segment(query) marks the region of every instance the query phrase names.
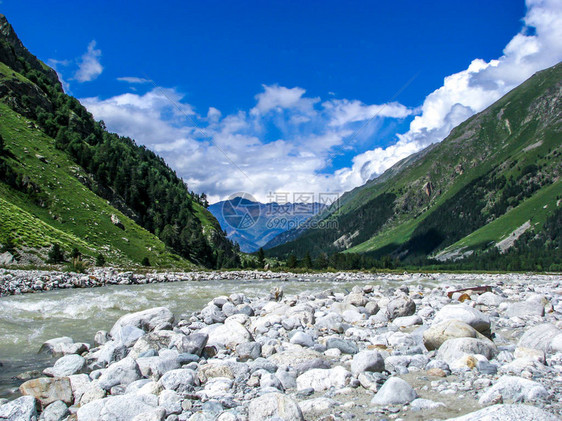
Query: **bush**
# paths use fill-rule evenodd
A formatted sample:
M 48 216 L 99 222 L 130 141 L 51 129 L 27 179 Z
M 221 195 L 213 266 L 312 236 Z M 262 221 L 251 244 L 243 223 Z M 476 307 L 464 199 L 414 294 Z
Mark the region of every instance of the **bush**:
M 87 263 L 82 260 L 78 257 L 79 258 L 73 258 L 71 262 L 72 263 L 68 263 L 67 270 L 71 272 L 81 273 L 85 273 L 88 267 Z
M 105 266 L 106 260 L 103 254 L 99 253 L 96 258 L 96 266 L 100 266 L 101 267 Z

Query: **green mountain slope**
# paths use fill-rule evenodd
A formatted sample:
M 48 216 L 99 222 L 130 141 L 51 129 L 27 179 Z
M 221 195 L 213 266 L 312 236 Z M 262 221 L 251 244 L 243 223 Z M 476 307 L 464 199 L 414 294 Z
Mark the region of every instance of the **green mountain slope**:
M 497 244 L 527 221 L 532 221 L 530 230 L 539 233 L 548 217 L 557 210 L 562 189 L 559 179 L 562 167 L 561 102 L 562 65 L 558 64 L 535 75 L 482 112 L 470 118 L 453 130 L 446 139 L 400 162 L 381 176 L 344 195 L 338 208 L 334 207 L 322 216 L 324 224 L 335 229 L 307 229 L 296 240 L 271 249 L 269 253 L 276 256 L 342 252 L 364 253 L 376 257 L 391 255 L 410 262 L 435 256 L 452 259 L 473 253 L 481 254 L 495 249 Z
M 110 263 L 137 264 L 147 257 L 152 264 L 191 266 L 192 262 L 210 267 L 233 266 L 237 261 L 237 255 L 232 243 L 226 238 L 217 221 L 205 208 L 205 199 L 188 191 L 187 186 L 157 155 L 129 139 L 106 131 L 103 122 L 96 122 L 88 111 L 75 99 L 64 93 L 55 73 L 26 50 L 4 16 L 0 15 L 0 194 L 3 201 L 0 222 L 0 244 L 13 243 L 27 260 L 36 261 L 45 256 L 46 247 L 56 242 L 68 251 L 76 246 L 84 255 L 94 257 L 101 252 Z

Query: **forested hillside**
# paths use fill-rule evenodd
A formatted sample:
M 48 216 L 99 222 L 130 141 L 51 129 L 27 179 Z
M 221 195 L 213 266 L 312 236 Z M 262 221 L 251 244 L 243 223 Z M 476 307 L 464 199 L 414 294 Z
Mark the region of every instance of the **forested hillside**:
M 71 235 L 80 235 L 89 230 L 83 226 L 72 227 L 65 223 L 76 214 L 84 211 L 83 206 L 89 199 L 97 203 L 81 223 L 85 224 L 109 217 L 99 215 L 100 207 L 114 208 L 115 216 L 113 225 L 121 230 L 126 225 L 138 225 L 149 233 L 153 234 L 165 244 L 170 252 L 190 261 L 210 267 L 234 266 L 238 264 L 237 252 L 214 218 L 205 208 L 206 200 L 188 191 L 188 187 L 164 161 L 154 153 L 130 139 L 107 131 L 102 121 L 97 123 L 77 99 L 65 94 L 55 72 L 27 51 L 4 16 L 0 15 L 0 98 L 3 104 L 0 120 L 0 178 L 5 199 L 22 211 L 61 231 Z M 120 245 L 113 228 L 107 232 L 107 247 L 121 251 L 120 255 L 138 263 L 143 255 L 154 255 L 153 250 L 160 248 L 159 241 L 147 240 L 143 246 L 145 252 L 126 250 L 132 248 Z M 25 241 L 26 234 L 14 231 L 4 219 L 0 226 L 0 242 L 10 241 L 18 246 L 31 248 L 41 245 Z M 102 240 L 92 244 L 85 238 L 79 238 L 89 246 L 80 245 L 86 254 L 94 254 L 103 249 Z M 73 198 L 63 197 L 63 184 L 77 195 Z M 70 241 L 62 241 L 65 247 L 80 246 Z M 67 202 L 65 207 L 56 205 L 60 199 Z M 54 178 L 45 180 L 45 174 L 49 174 Z M 90 192 L 81 198 L 83 190 Z M 113 255 L 105 250 L 111 260 Z M 44 171 L 35 171 L 41 166 Z M 103 213 L 112 213 L 108 208 Z

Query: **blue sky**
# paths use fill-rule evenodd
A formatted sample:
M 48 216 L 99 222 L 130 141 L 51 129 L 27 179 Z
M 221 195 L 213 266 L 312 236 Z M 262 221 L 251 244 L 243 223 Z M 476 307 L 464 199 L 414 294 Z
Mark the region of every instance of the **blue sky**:
M 443 2 L 400 1 L 396 2 L 269 1 L 145 2 L 27 2 L 3 0 L 0 8 L 30 51 L 57 69 L 67 91 L 81 100 L 109 129 L 132 137 L 161 154 L 195 191 L 205 191 L 214 201 L 245 190 L 264 201 L 270 192 L 342 192 L 364 183 L 407 155 L 444 138 L 452 127 L 479 111 L 537 71 L 562 59 L 562 5 L 560 0 Z

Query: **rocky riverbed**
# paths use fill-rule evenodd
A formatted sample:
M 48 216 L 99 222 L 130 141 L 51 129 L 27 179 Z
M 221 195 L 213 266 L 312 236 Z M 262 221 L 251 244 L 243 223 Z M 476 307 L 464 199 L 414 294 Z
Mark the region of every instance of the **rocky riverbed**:
M 261 271 L 202 271 L 180 272 L 151 272 L 144 274 L 131 271 L 124 272 L 113 268 L 96 268 L 91 270 L 86 274 L 53 271 L 5 269 L 0 269 L 0 296 L 15 295 L 49 291 L 59 289 L 84 288 L 92 288 L 113 285 L 139 285 L 188 281 L 204 281 L 244 279 L 267 280 L 273 279 L 286 280 L 290 277 L 294 279 L 298 277 L 305 279 L 318 276 L 308 274 L 298 275 L 283 272 Z
M 329 274 L 335 278 L 356 280 L 356 286 L 344 293 L 328 290 L 292 295 L 282 293 L 282 274 L 274 274 L 280 278 L 279 287 L 257 299 L 239 293 L 213 298 L 201 311 L 176 317 L 164 306 L 126 315 L 96 334 L 91 344 L 77 343 L 65 336 L 44 343 L 42 351 L 61 357 L 49 368 L 19 387 L 23 396 L 0 405 L 0 420 L 192 420 L 247 420 L 446 419 L 557 420 L 562 412 L 562 281 L 558 276 L 533 278 L 523 275 L 440 275 L 438 286 L 412 282 L 412 278 L 436 275 L 391 275 L 404 280 L 402 287 L 390 287 L 375 283 L 372 274 Z M 123 275 L 123 279 L 134 279 L 138 275 Z M 202 276 L 224 276 L 217 273 L 206 273 Z

